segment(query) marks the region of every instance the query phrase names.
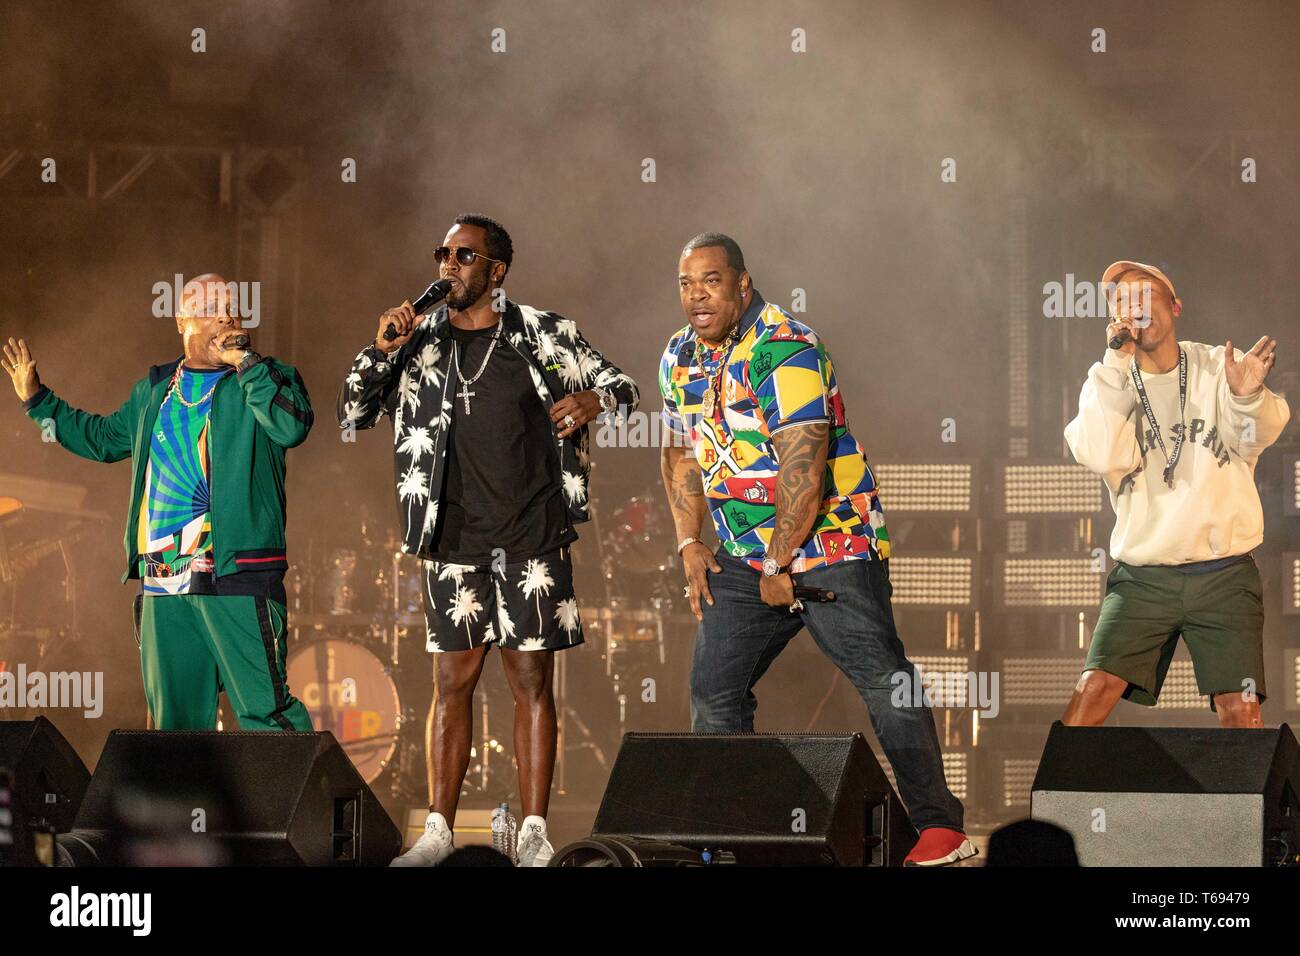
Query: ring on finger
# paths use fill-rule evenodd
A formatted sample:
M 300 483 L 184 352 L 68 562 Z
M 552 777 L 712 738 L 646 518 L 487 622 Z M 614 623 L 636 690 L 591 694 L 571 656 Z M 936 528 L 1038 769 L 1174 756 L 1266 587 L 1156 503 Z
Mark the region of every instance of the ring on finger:
M 683 587 L 684 592 L 684 596 L 689 599 L 692 595 L 691 586 L 687 585 Z
M 566 414 L 562 420 L 562 424 L 567 428 L 573 428 L 577 424 L 575 418 L 570 414 Z

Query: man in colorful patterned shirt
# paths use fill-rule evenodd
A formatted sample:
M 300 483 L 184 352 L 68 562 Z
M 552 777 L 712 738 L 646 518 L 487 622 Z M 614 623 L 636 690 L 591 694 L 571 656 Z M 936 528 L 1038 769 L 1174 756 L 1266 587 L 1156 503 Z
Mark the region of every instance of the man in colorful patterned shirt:
M 134 609 L 145 693 L 155 728 L 162 730 L 210 730 L 216 726 L 218 694 L 224 689 L 241 729 L 312 731 L 310 716 L 286 685 L 287 625 L 285 590 L 285 452 L 305 440 L 313 421 L 310 399 L 295 369 L 233 341 L 238 323 L 230 283 L 209 273 L 185 284 L 175 319 L 184 354 L 169 364 L 152 367 L 117 412 L 103 416 L 75 409 L 41 383 L 28 344 L 9 338 L 3 363 L 28 414 L 71 453 L 107 463 L 132 459 L 132 492 L 124 543 L 128 565 L 122 581 L 140 577 L 142 590 Z
M 849 431 L 830 356 L 818 335 L 754 290 L 740 248 L 731 237 L 706 232 L 687 243 L 679 264 L 680 298 L 689 323 L 672 337 L 661 361 L 659 379 L 669 440 L 662 451 L 661 467 L 675 523 L 691 607 L 699 621 L 691 677 L 693 729 L 697 732 L 752 732 L 757 701 L 752 689 L 787 643 L 806 625 L 817 645 L 850 680 L 867 705 L 875 732 L 894 770 L 901 796 L 921 837 L 906 860 L 911 865 L 946 865 L 976 854 L 963 832 L 962 806 L 947 788 L 933 717 L 924 700 L 895 703 L 895 688 L 918 686 L 893 622 L 888 573 L 889 543 L 875 481 L 861 446 Z M 836 601 L 804 605 L 795 599 L 793 574 L 801 586 L 834 591 Z M 722 544 L 715 555 L 700 541 L 706 509 Z

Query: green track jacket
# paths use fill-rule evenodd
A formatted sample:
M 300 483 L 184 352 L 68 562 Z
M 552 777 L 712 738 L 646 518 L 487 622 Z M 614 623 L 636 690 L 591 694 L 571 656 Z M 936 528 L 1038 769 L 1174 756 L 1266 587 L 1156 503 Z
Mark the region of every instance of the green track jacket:
M 218 577 L 242 571 L 287 569 L 285 527 L 285 450 L 305 441 L 314 419 L 306 387 L 294 368 L 267 356 L 244 372 L 223 377 L 215 387 L 210 414 L 210 454 L 214 463 L 210 505 L 212 519 L 215 572 Z M 128 565 L 121 581 L 138 576 L 137 532 L 152 432 L 171 378 L 181 358 L 168 364 L 152 367 L 118 410 L 107 417 L 74 409 L 45 386 L 24 405 L 29 417 L 50 431 L 58 443 L 75 454 L 94 461 L 111 462 L 132 458 L 132 486 L 124 542 Z

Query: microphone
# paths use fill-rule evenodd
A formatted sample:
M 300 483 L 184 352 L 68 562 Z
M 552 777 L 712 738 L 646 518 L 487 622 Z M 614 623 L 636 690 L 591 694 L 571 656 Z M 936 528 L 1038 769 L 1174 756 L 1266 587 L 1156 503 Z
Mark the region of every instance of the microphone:
M 448 279 L 438 279 L 431 283 L 421 295 L 412 302 L 413 311 L 418 315 L 430 306 L 444 299 L 450 290 L 453 283 Z M 397 336 L 395 324 L 390 322 L 384 332 L 382 337 L 387 341 L 393 341 Z
M 819 603 L 827 603 L 836 601 L 836 595 L 834 591 L 820 588 L 796 585 L 793 589 L 794 597 L 798 600 L 808 600 L 815 601 Z
M 1108 344 L 1110 349 L 1115 350 L 1120 348 L 1128 342 L 1133 341 L 1132 333 L 1127 329 L 1123 329 L 1118 333 L 1111 337 Z
M 235 333 L 222 343 L 222 348 L 226 349 L 247 348 L 252 340 L 248 334 L 240 332 L 241 333 Z

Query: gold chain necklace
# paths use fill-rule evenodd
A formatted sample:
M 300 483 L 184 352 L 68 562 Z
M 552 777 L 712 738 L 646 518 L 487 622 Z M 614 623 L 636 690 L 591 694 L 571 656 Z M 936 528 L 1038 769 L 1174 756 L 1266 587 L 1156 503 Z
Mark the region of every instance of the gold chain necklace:
M 702 410 L 705 417 L 712 420 L 716 408 L 722 404 L 722 386 L 727 364 L 739 339 L 739 320 L 736 322 L 716 351 L 721 353 L 723 344 L 727 346 L 725 354 L 720 356 L 716 373 L 711 375 L 705 369 L 700 347 L 696 348 L 695 357 L 697 366 L 708 382 L 708 388 L 704 396 Z M 707 344 L 696 337 L 699 345 Z M 716 350 L 710 349 L 711 354 Z
M 178 388 L 184 364 L 178 364 L 167 393 L 163 401 L 163 405 L 175 394 L 176 399 L 187 408 L 195 408 L 204 404 L 212 395 L 222 377 L 218 375 L 217 379 L 204 395 L 196 401 L 192 402 L 185 398 Z

